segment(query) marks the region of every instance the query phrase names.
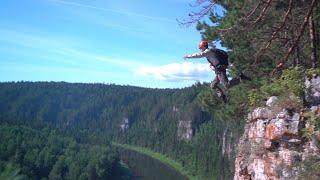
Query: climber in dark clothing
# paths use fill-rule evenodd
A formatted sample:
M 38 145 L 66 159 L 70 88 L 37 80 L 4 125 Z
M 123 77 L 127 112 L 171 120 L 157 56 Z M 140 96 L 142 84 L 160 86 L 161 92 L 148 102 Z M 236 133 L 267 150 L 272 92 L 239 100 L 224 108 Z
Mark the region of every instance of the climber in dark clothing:
M 204 40 L 202 40 L 199 44 L 199 48 L 202 52 L 191 54 L 192 55 L 187 55 L 183 57 L 184 59 L 193 58 L 200 58 L 205 57 L 208 61 L 210 64 L 210 68 L 215 72 L 216 76 L 216 77 L 211 83 L 211 88 L 215 90 L 218 96 L 222 98 L 222 99 L 225 103 L 227 102 L 227 98 L 225 94 L 221 88 L 219 86 L 220 81 L 226 90 L 227 89 L 234 85 L 238 84 L 241 80 L 249 80 L 251 79 L 243 75 L 243 73 L 240 73 L 239 77 L 234 78 L 229 82 L 228 78 L 227 77 L 226 70 L 228 66 L 228 57 L 227 53 L 222 50 L 216 49 L 209 49 L 208 46 L 208 42 Z

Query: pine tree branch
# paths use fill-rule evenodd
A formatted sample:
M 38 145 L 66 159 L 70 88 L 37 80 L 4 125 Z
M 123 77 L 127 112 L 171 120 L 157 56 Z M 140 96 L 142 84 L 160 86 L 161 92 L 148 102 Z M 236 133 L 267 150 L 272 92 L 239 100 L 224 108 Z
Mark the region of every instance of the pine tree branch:
M 244 19 L 249 19 L 257 10 L 264 2 L 262 1 L 260 1 L 256 6 Z
M 275 75 L 274 74 L 278 69 L 282 68 L 284 64 L 288 59 L 292 52 L 293 54 L 294 50 L 294 49 L 298 44 L 300 40 L 300 39 L 305 31 L 306 26 L 308 23 L 309 19 L 316 4 L 317 0 L 312 0 L 311 4 L 306 16 L 305 15 L 304 21 L 301 26 L 300 29 L 299 34 L 296 38 L 293 44 L 288 51 L 286 55 L 274 69 L 271 74 L 271 75 Z
M 292 8 L 292 4 L 293 0 L 290 0 L 289 5 L 287 12 L 286 12 L 282 22 L 280 26 L 276 28 L 276 29 L 272 34 L 271 38 L 268 40 L 267 45 L 259 50 L 255 57 L 255 63 L 259 62 L 258 61 L 259 56 L 260 54 L 265 52 L 270 46 L 273 41 L 273 40 L 277 39 L 277 36 L 284 27 L 288 19 L 289 15 L 291 12 Z
M 265 7 L 264 7 L 262 11 L 258 17 L 255 21 L 253 21 L 251 25 L 254 25 L 261 21 L 265 15 L 266 15 L 267 11 L 271 5 L 272 1 L 273 0 L 269 0 L 265 3 L 267 3 Z
M 187 26 L 187 27 L 191 25 L 200 21 L 203 17 L 207 15 L 211 12 L 212 12 L 213 7 L 217 4 L 216 3 L 215 1 L 207 0 L 198 0 L 197 3 L 198 5 L 196 6 L 199 6 L 204 3 L 207 2 L 209 2 L 209 4 L 201 7 L 203 8 L 198 12 L 193 12 L 189 14 L 190 19 L 188 20 L 183 20 L 181 21 L 177 20 L 180 25 L 183 26 Z
M 313 17 L 313 16 L 312 14 L 309 18 L 309 32 L 310 40 L 311 54 L 311 58 L 312 68 L 316 68 L 317 64 L 317 55 L 316 40 L 315 27 Z

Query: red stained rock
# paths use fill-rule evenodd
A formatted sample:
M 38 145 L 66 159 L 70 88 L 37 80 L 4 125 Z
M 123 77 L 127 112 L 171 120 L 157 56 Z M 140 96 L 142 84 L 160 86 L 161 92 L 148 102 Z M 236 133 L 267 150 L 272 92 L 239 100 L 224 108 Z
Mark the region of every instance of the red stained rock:
M 275 125 L 271 124 L 268 124 L 266 127 L 266 131 L 265 138 L 270 140 L 274 140 L 278 137 L 276 133 L 275 134 L 277 127 L 276 129 Z
M 281 138 L 287 131 L 287 124 L 284 119 L 273 119 L 266 127 L 266 129 L 265 138 L 271 140 L 276 140 Z

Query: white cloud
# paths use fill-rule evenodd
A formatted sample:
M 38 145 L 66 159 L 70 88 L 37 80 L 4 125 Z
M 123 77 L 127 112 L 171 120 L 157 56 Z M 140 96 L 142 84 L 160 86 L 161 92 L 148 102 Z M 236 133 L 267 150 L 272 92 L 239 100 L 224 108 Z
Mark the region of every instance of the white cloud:
M 154 78 L 158 80 L 171 81 L 176 81 L 197 80 L 202 81 L 206 79 L 207 79 L 210 74 L 210 69 L 208 65 L 209 64 L 202 63 L 184 62 L 182 63 L 173 63 L 165 65 L 159 66 L 141 66 L 137 69 L 135 70 L 135 74 L 142 76 L 150 77 Z

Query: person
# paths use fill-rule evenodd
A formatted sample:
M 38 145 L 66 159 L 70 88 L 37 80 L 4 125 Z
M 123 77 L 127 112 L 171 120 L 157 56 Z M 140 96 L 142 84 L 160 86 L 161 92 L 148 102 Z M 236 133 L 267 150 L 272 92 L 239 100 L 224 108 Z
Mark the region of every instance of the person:
M 221 50 L 213 48 L 214 49 L 210 49 L 206 40 L 202 40 L 199 44 L 199 48 L 201 52 L 183 56 L 184 59 L 197 58 L 201 58 L 205 57 L 209 63 L 210 64 L 210 68 L 214 71 L 216 75 L 215 79 L 211 82 L 210 87 L 214 90 L 215 90 L 217 95 L 219 96 L 226 104 L 228 100 L 226 95 L 223 91 L 221 87 L 219 87 L 220 82 L 223 85 L 225 89 L 229 89 L 232 84 L 232 86 L 238 84 L 241 80 L 245 79 L 246 80 L 251 80 L 242 73 L 240 73 L 239 77 L 233 78 L 230 83 L 227 77 L 226 70 L 228 67 L 228 62 L 227 58 L 228 58 L 227 54 L 224 55 L 225 52 Z

